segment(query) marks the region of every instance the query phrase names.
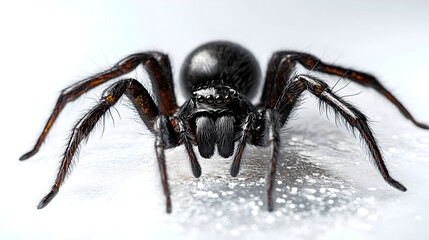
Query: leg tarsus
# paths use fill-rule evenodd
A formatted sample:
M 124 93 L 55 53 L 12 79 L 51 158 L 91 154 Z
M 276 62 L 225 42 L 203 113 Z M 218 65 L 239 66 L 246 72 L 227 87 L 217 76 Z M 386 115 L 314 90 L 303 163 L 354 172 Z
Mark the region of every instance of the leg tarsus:
M 407 191 L 407 188 L 403 185 L 397 181 L 390 177 L 386 178 L 388 179 L 385 178 L 385 180 L 388 184 L 397 189 L 403 192 Z
M 19 160 L 23 161 L 31 157 L 36 154 L 39 150 L 47 134 L 61 111 L 69 100 L 70 96 L 64 95 L 64 90 L 63 90 L 57 101 L 53 110 L 48 120 L 45 125 L 43 130 L 36 142 L 32 150 L 21 156 Z
M 167 196 L 166 201 L 166 211 L 167 213 L 171 213 L 172 212 L 172 208 L 170 196 Z
M 47 194 L 39 203 L 37 207 L 37 209 L 41 209 L 45 207 L 57 194 L 59 192 L 59 188 L 53 187 L 50 193 Z
M 20 161 L 22 161 L 26 160 L 36 154 L 39 150 L 39 148 L 33 148 L 32 150 L 26 153 L 19 158 Z

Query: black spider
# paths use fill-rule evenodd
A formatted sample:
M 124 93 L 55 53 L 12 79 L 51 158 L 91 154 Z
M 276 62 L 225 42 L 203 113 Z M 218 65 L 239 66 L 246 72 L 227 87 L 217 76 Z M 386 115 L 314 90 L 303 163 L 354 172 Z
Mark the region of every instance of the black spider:
M 102 116 L 125 94 L 131 101 L 144 123 L 155 136 L 155 149 L 164 193 L 166 197 L 166 210 L 171 213 L 171 204 L 165 160 L 164 150 L 184 145 L 192 167 L 193 175 L 198 178 L 201 174 L 201 168 L 195 155 L 193 146 L 197 144 L 200 155 L 204 158 L 210 158 L 215 152 L 215 145 L 220 156 L 227 158 L 234 155 L 230 173 L 233 177 L 238 175 L 243 152 L 247 143 L 271 148 L 267 190 L 269 211 L 273 210 L 272 195 L 274 179 L 280 145 L 279 131 L 286 123 L 304 91 L 308 91 L 318 98 L 320 102 L 331 108 L 354 130 L 358 131 L 383 178 L 388 184 L 401 191 L 406 191 L 405 187 L 389 175 L 379 148 L 368 124 L 367 117 L 353 106 L 334 94 L 324 81 L 309 75 L 293 75 L 295 66 L 299 64 L 311 70 L 347 78 L 362 85 L 374 88 L 396 106 L 402 114 L 420 128 L 429 129 L 428 125 L 417 122 L 400 102 L 371 75 L 350 69 L 324 63 L 312 55 L 299 52 L 283 51 L 274 53 L 269 63 L 260 103 L 255 107 L 247 100 L 256 94 L 261 77 L 260 67 L 251 53 L 235 43 L 218 41 L 205 44 L 194 50 L 186 59 L 181 71 L 181 84 L 189 98 L 181 107 L 177 106 L 175 97 L 170 63 L 167 55 L 157 52 L 147 52 L 130 55 L 108 70 L 85 79 L 62 90 L 55 107 L 33 149 L 19 159 L 25 160 L 37 153 L 50 128 L 65 105 L 94 87 L 132 71 L 141 64 L 149 74 L 155 96 L 159 104 L 155 103 L 146 89 L 136 79 L 121 79 L 105 90 L 99 103 L 88 112 L 74 127 L 62 160 L 56 180 L 49 194 L 44 197 L 38 205 L 39 209 L 45 207 L 56 195 L 67 174 L 79 145 L 88 135 Z

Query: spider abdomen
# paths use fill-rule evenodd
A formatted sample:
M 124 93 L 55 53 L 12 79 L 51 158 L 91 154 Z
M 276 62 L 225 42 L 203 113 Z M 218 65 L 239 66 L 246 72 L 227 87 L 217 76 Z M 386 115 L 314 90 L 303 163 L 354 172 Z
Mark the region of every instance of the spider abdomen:
M 218 82 L 232 87 L 248 98 L 253 97 L 258 89 L 261 76 L 261 71 L 258 63 L 253 55 L 248 50 L 237 44 L 229 42 L 219 41 L 206 43 L 195 49 L 186 59 L 182 67 L 180 75 L 181 86 L 187 90 L 183 92 L 189 97 L 192 90 L 195 86 L 211 84 Z

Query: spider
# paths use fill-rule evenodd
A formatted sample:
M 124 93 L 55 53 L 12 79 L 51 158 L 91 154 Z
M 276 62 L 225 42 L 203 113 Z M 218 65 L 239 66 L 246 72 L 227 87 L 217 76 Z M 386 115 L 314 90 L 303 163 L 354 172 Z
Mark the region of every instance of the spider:
M 340 76 L 365 86 L 373 88 L 385 97 L 399 109 L 403 115 L 418 127 L 429 130 L 429 125 L 416 121 L 404 106 L 373 76 L 366 73 L 325 63 L 310 54 L 293 51 L 283 51 L 275 52 L 269 62 L 260 102 L 255 106 L 248 100 L 256 94 L 261 77 L 261 70 L 254 56 L 246 49 L 235 43 L 223 41 L 216 41 L 201 45 L 187 56 L 180 72 L 181 87 L 189 99 L 180 107 L 176 103 L 170 62 L 168 56 L 159 52 L 152 51 L 133 54 L 123 59 L 110 69 L 89 77 L 63 89 L 49 118 L 33 149 L 19 158 L 25 160 L 36 154 L 56 119 L 66 105 L 91 89 L 110 80 L 118 78 L 142 65 L 148 73 L 152 85 L 155 101 L 141 83 L 132 78 L 120 79 L 105 90 L 99 102 L 82 117 L 74 127 L 65 150 L 55 182 L 51 190 L 38 204 L 38 209 L 45 207 L 56 195 L 69 171 L 81 142 L 87 139 L 89 134 L 100 119 L 123 95 L 129 98 L 141 119 L 155 137 L 155 151 L 160 172 L 163 191 L 166 199 L 166 210 L 169 214 L 172 210 L 164 151 L 184 144 L 193 174 L 197 179 L 201 174 L 201 168 L 195 153 L 194 145 L 203 158 L 213 157 L 217 146 L 217 153 L 224 158 L 233 156 L 229 174 L 235 178 L 239 172 L 243 153 L 247 144 L 271 148 L 267 184 L 267 206 L 269 211 L 273 210 L 272 194 L 281 141 L 279 131 L 286 123 L 300 101 L 303 92 L 308 91 L 328 107 L 349 126 L 360 135 L 384 180 L 393 187 L 401 191 L 406 191 L 405 187 L 390 176 L 383 159 L 381 152 L 365 115 L 352 105 L 333 93 L 328 85 L 322 80 L 307 74 L 294 74 L 295 66 L 299 64 L 308 69 L 335 76 Z

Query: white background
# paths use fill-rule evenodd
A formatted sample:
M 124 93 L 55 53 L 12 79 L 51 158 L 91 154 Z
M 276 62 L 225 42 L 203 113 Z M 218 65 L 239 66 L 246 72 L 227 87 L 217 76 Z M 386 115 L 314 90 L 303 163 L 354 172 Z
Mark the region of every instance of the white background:
M 357 139 L 318 111 L 316 100 L 309 96 L 282 135 L 282 157 L 279 167 L 275 212 L 267 213 L 265 201 L 266 150 L 249 147 L 238 180 L 228 176 L 230 159 L 200 159 L 204 175 L 199 179 L 193 179 L 182 147 L 167 153 L 173 208 L 173 214 L 166 214 L 153 148 L 153 138 L 128 107 L 117 106 L 120 116 L 113 110 L 114 124 L 107 118 L 104 134 L 100 127 L 81 150 L 79 162 L 55 199 L 43 210 L 36 210 L 37 203 L 51 188 L 66 139 L 74 123 L 99 98 L 101 87 L 66 107 L 37 155 L 22 163 L 17 159 L 32 147 L 53 107 L 60 90 L 76 81 L 109 67 L 128 54 L 148 50 L 160 50 L 170 55 L 176 80 L 183 59 L 196 46 L 210 40 L 225 40 L 236 41 L 251 50 L 259 60 L 264 73 L 268 59 L 274 51 L 290 49 L 309 52 L 329 62 L 370 72 L 378 77 L 420 120 L 429 122 L 428 104 L 429 74 L 429 6 L 426 1 L 283 1 L 114 1 L 4 1 L 0 2 L 0 54 L 2 101 L 0 159 L 0 239 L 164 239 L 170 236 L 179 239 L 223 238 L 255 239 L 265 237 L 273 239 L 387 239 L 422 239 L 429 234 L 429 189 L 429 133 L 413 126 L 390 104 L 374 91 L 351 84 L 338 93 L 344 95 L 362 92 L 356 96 L 346 98 L 369 115 L 392 174 L 410 190 L 403 194 L 387 185 L 368 160 Z M 145 74 L 138 71 L 131 75 L 145 82 Z M 181 104 L 185 100 L 177 87 L 176 93 Z M 333 85 L 339 78 L 329 81 Z

